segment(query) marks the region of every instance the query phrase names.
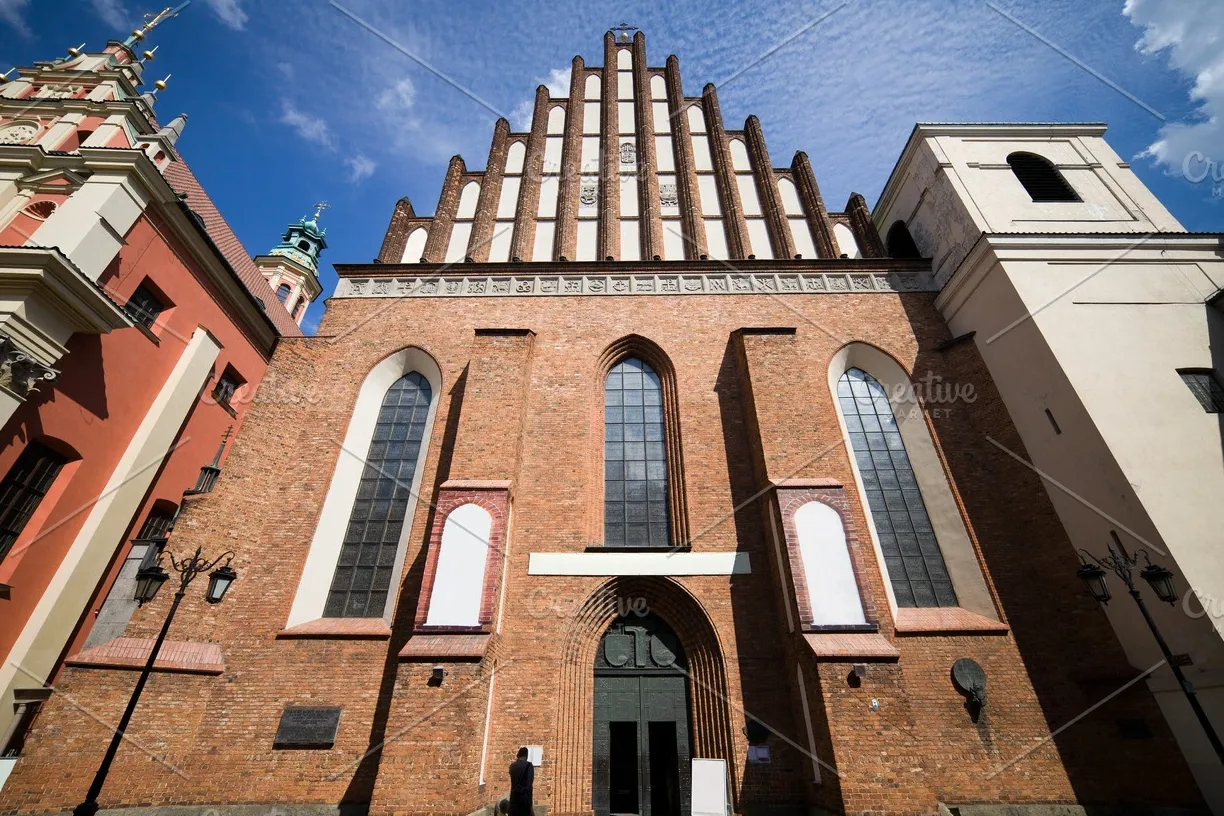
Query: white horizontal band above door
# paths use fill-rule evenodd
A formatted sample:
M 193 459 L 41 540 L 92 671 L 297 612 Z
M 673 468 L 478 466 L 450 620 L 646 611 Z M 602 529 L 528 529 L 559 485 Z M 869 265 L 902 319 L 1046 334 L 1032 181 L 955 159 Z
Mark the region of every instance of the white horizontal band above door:
M 749 553 L 743 552 L 694 553 L 692 552 L 623 552 L 531 553 L 529 559 L 529 575 L 592 576 L 682 576 L 751 574 Z

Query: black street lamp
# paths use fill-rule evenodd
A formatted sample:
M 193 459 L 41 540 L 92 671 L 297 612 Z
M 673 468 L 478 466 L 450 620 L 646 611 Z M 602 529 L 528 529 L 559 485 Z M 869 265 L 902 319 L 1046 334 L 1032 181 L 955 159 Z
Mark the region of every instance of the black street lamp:
M 1146 550 L 1140 548 L 1133 556 L 1127 552 L 1115 531 L 1110 530 L 1113 544 L 1108 547 L 1109 555 L 1099 558 L 1082 549 L 1078 551 L 1083 563 L 1077 570 L 1077 576 L 1083 580 L 1096 600 L 1105 605 L 1112 597 L 1105 579 L 1106 568 L 1113 571 L 1126 585 L 1129 593 L 1136 603 L 1175 677 L 1221 763 L 1224 764 L 1224 746 L 1198 700 L 1193 684 L 1187 680 L 1152 618 L 1134 582 L 1132 572 L 1137 565 L 1141 555 L 1146 564 L 1138 573 L 1150 586 L 1162 602 L 1175 604 L 1179 598 L 1173 582 L 1173 573 L 1166 568 L 1152 563 Z
M 230 564 L 235 554 L 230 550 L 209 563 L 202 555 L 202 548 L 198 548 L 192 556 L 181 561 L 176 560 L 172 554 L 168 554 L 172 569 L 180 575 L 180 586 L 135 687 L 109 746 L 83 802 L 74 808 L 74 816 L 94 816 L 99 809 L 97 800 L 139 700 L 181 601 L 185 596 L 188 585 L 200 574 L 210 570 L 208 587 L 204 599 L 211 604 L 219 603 L 238 576 Z M 135 598 L 140 606 L 152 600 L 170 576 L 162 566 L 159 555 L 157 564 L 141 569 L 137 575 Z M 216 567 L 224 559 L 224 565 Z

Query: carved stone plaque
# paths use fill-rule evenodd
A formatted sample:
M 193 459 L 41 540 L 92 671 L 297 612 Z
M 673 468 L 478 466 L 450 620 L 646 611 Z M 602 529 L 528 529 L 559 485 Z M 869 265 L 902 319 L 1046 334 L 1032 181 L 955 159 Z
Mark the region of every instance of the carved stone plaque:
M 274 742 L 274 747 L 294 749 L 321 748 L 330 748 L 334 744 L 342 709 L 338 707 L 286 707 L 283 712 Z
M 625 142 L 620 145 L 619 149 L 620 163 L 623 165 L 631 165 L 635 164 L 637 160 L 636 151 L 636 146 L 631 142 Z
M 678 197 L 677 185 L 673 183 L 660 184 L 660 205 L 664 207 L 674 207 L 679 206 Z
M 591 208 L 595 207 L 597 203 L 598 187 L 596 182 L 591 181 L 582 183 L 579 196 L 580 205 L 584 208 Z

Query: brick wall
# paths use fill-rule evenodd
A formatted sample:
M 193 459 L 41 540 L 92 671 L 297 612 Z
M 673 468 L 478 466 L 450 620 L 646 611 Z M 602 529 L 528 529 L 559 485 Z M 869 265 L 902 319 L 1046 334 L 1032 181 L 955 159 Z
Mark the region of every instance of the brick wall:
M 506 768 L 520 744 L 544 745 L 535 798 L 558 814 L 590 809 L 590 660 L 619 594 L 640 595 L 677 629 L 692 665 L 693 744 L 706 752 L 729 751 L 737 808 L 750 813 L 768 805 L 816 805 L 833 811 L 931 813 L 938 802 L 1197 804 L 1197 792 L 1154 702 L 1140 682 L 1051 739 L 1052 732 L 1134 677 L 1103 615 L 1074 578 L 1075 558 L 1037 476 L 986 441 L 987 434 L 1023 456 L 1023 448 L 972 344 L 934 350 L 949 336 L 928 295 L 840 294 L 836 295 L 332 300 L 317 337 L 283 341 L 273 362 L 272 384 L 253 404 L 215 491 L 185 511 L 170 542 L 173 550 L 234 548 L 240 578 L 223 604 L 209 608 L 195 587 L 178 614 L 173 640 L 221 643 L 226 669 L 219 678 L 156 674 L 133 720 L 132 735 L 158 759 L 125 744 L 101 798 L 103 805 L 369 802 L 374 813 L 463 814 L 506 795 Z M 1009 631 L 997 634 L 897 636 L 826 378 L 831 357 L 851 339 L 875 344 L 915 373 L 973 385 L 977 400 L 942 406 L 929 425 Z M 435 357 L 444 380 L 405 562 L 404 578 L 390 639 L 276 638 L 283 629 L 361 380 L 378 361 L 409 344 Z M 650 579 L 607 579 L 528 575 L 530 552 L 581 552 L 599 528 L 600 370 L 604 350 L 630 333 L 655 342 L 673 365 L 692 551 L 748 553 L 750 575 Z M 845 512 L 868 554 L 864 578 L 884 635 L 901 654 L 895 662 L 874 662 L 856 687 L 845 662 L 818 661 L 788 629 L 766 514 L 775 498 L 761 481 L 767 472 L 830 479 L 846 487 Z M 447 478 L 512 479 L 503 619 L 482 662 L 450 662 L 442 685 L 428 683 L 431 665 L 396 658 L 411 633 L 436 514 L 429 504 Z M 116 722 L 136 676 L 132 672 L 68 667 L 0 797 L 0 813 L 68 809 L 80 799 L 106 744 L 105 722 Z M 331 750 L 272 750 L 280 713 L 289 704 L 343 706 L 338 739 Z M 951 664 L 970 656 L 988 672 L 987 706 L 975 724 L 949 678 Z M 775 729 L 770 765 L 747 764 L 744 710 Z M 795 670 L 804 673 L 823 783 L 814 786 Z M 168 591 L 134 616 L 129 636 L 152 636 L 171 600 Z M 751 337 L 751 377 L 731 334 L 744 326 L 794 327 L 794 334 Z M 1152 738 L 1124 741 L 1115 721 L 1121 716 L 1145 719 Z M 531 329 L 533 341 L 480 336 L 477 329 Z M 490 681 L 494 684 L 484 786 L 479 786 Z

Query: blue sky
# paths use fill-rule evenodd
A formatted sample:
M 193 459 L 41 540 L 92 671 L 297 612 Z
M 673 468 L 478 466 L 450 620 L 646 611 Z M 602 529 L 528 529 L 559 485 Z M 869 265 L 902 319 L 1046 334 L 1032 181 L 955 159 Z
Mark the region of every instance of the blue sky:
M 600 65 L 604 30 L 625 20 L 645 31 L 652 66 L 676 53 L 688 94 L 696 95 L 707 81 L 718 83 L 724 119 L 734 129 L 751 113 L 760 117 L 774 164 L 785 166 L 796 149 L 808 151 L 829 208 L 840 209 L 852 191 L 862 192 L 873 205 L 915 121 L 1104 121 L 1112 146 L 1189 230 L 1220 231 L 1224 199 L 1213 197 L 1212 162 L 1224 162 L 1224 19 L 1215 0 L 823 0 L 814 3 L 678 2 L 395 2 L 391 0 L 336 0 L 339 4 L 469 91 L 462 93 L 355 22 L 326 0 L 195 0 L 182 15 L 159 28 L 148 42 L 160 46 L 148 77 L 173 75 L 156 108 L 163 122 L 183 111 L 191 117 L 179 147 L 250 252 L 258 255 L 275 245 L 284 226 L 324 198 L 333 205 L 324 217 L 330 246 L 322 270 L 325 297 L 337 281 L 331 262 L 368 262 L 377 252 L 395 200 L 407 194 L 420 214 L 433 212 L 449 156 L 459 152 L 473 169 L 483 167 L 496 116 L 504 112 L 516 127 L 538 84 L 563 85 L 573 54 Z M 91 50 L 125 34 L 143 13 L 164 0 L 0 0 L 0 69 L 62 55 L 83 40 Z M 312 331 L 323 311 L 322 296 L 308 311 L 306 330 Z

